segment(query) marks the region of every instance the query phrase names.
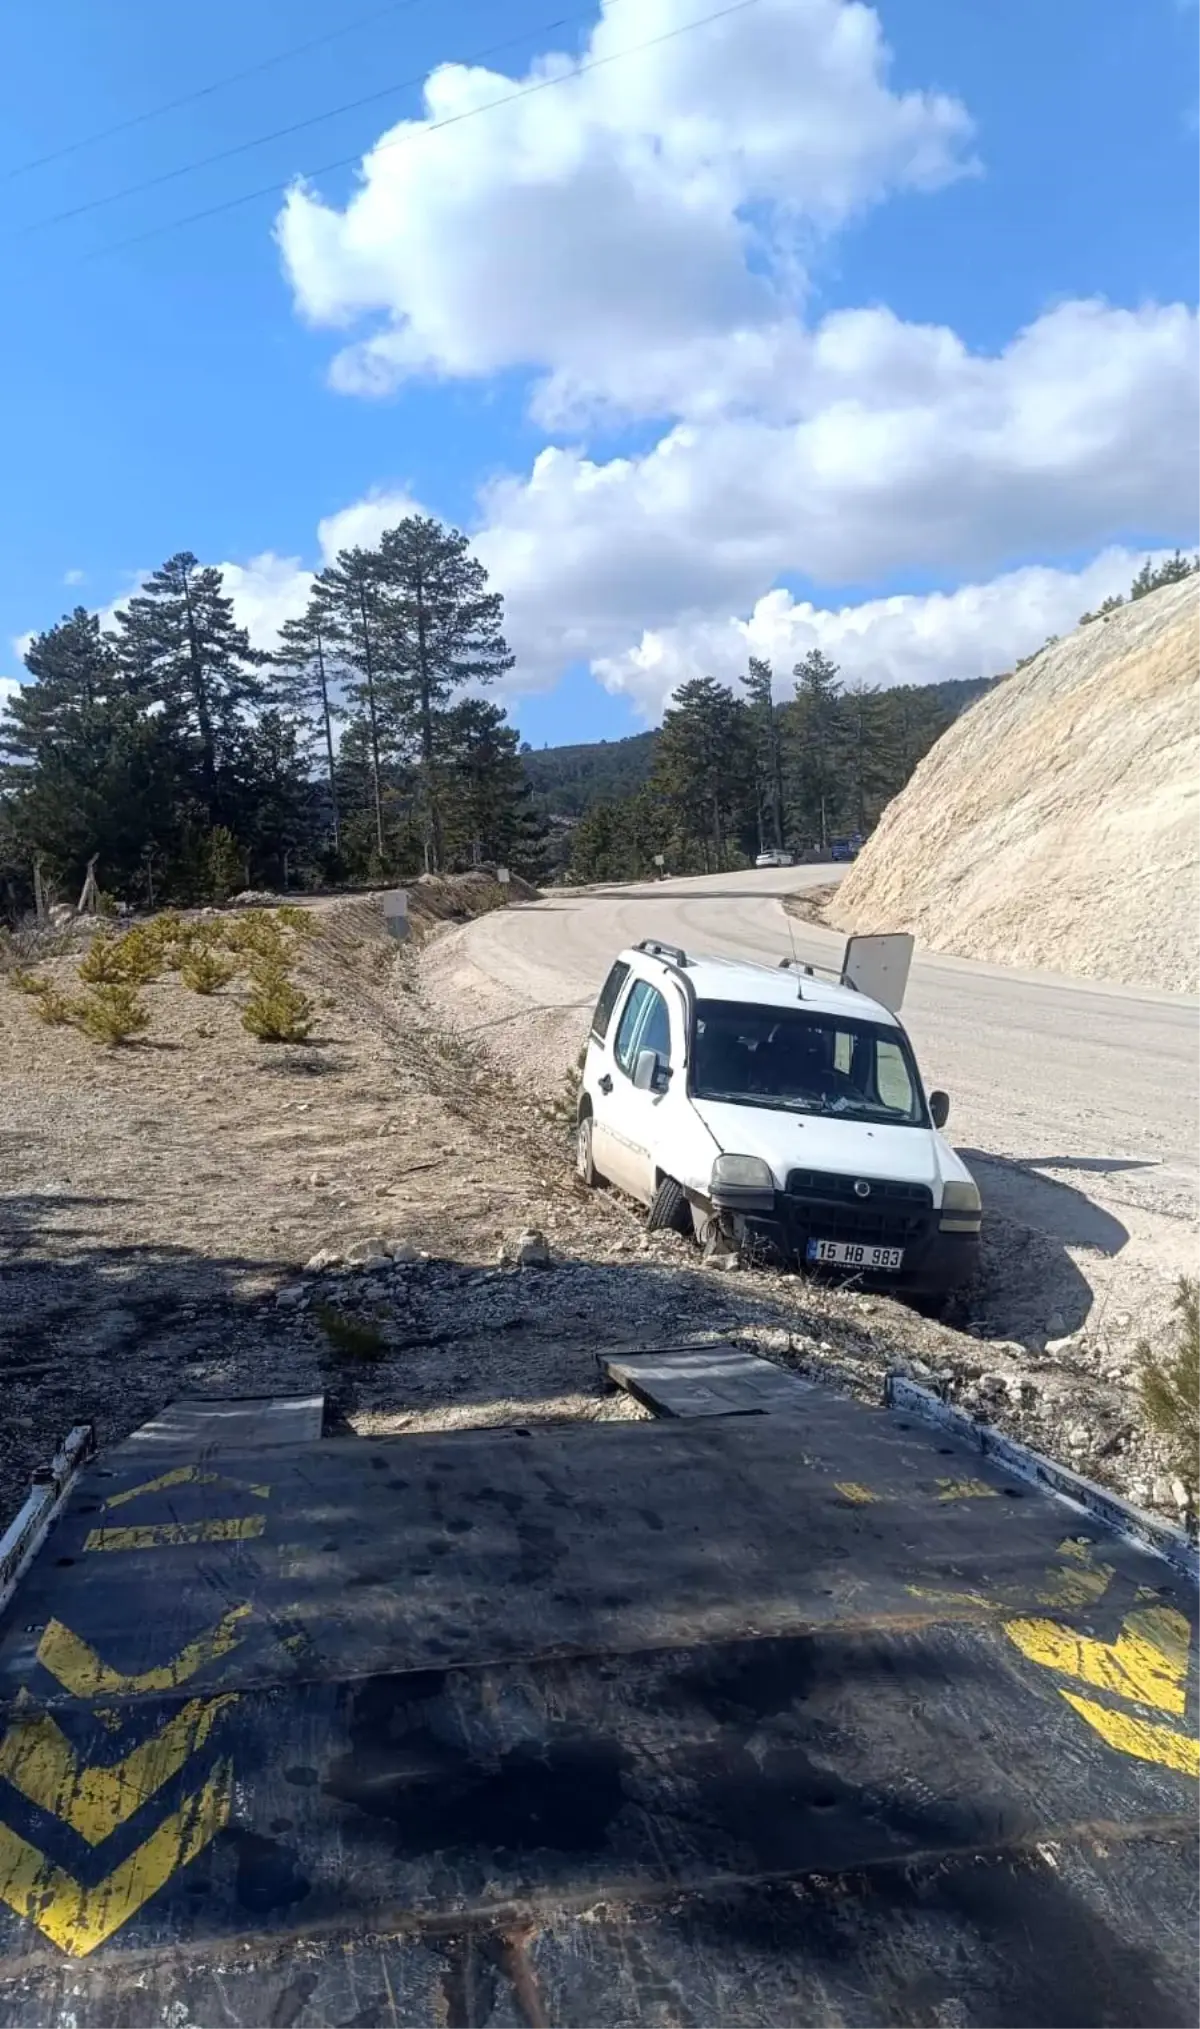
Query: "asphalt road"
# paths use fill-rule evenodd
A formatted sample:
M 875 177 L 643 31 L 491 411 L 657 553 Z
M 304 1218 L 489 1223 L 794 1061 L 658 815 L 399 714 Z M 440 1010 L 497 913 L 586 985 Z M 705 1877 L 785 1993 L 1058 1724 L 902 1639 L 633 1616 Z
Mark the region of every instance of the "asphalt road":
M 1188 1266 L 1200 1171 L 1196 1157 L 1200 1111 L 1197 1006 L 1191 999 L 1154 990 L 1081 982 L 922 953 L 915 960 L 903 1014 L 929 1086 L 951 1093 L 950 1136 L 985 1171 L 985 1196 L 1037 1227 L 1049 1225 L 1063 1245 L 1115 1256 L 1131 1241 L 1147 1269 L 1157 1259 L 1168 1277 Z M 583 1006 L 594 996 L 617 949 L 650 934 L 698 951 L 771 962 L 792 951 L 804 960 L 835 965 L 844 945 L 841 936 L 786 914 L 782 896 L 836 879 L 839 869 L 820 866 L 741 873 L 549 897 L 539 904 L 482 918 L 463 933 L 463 955 L 498 986 L 538 1009 Z M 1061 1187 L 1038 1196 L 1039 1177 Z

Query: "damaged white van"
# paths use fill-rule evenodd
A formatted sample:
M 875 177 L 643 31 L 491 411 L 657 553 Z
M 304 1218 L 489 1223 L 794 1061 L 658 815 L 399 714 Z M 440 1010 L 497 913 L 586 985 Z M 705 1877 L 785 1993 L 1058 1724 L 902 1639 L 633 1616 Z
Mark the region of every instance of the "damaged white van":
M 829 981 L 787 959 L 778 968 L 697 956 L 649 939 L 621 953 L 609 972 L 594 1013 L 583 1071 L 577 1126 L 577 1171 L 588 1185 L 605 1180 L 649 1207 L 648 1226 L 723 1238 L 811 1270 L 894 1292 L 934 1311 L 976 1276 L 979 1255 L 982 1200 L 968 1169 L 940 1132 L 950 1107 L 945 1093 L 926 1094 L 908 1037 L 897 1017 L 912 951 L 911 938 L 850 938 L 841 976 Z

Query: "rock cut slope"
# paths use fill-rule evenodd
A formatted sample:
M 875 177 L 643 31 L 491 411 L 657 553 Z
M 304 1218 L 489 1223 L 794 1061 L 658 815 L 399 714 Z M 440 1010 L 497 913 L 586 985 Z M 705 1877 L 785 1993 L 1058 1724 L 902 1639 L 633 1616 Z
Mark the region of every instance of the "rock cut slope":
M 1192 576 L 1085 625 L 984 696 L 942 736 L 894 802 L 833 900 L 830 920 L 846 930 L 907 929 L 928 949 L 982 960 L 1194 992 L 1200 970 L 1200 750 L 1197 677 L 1200 672 L 1200 578 Z

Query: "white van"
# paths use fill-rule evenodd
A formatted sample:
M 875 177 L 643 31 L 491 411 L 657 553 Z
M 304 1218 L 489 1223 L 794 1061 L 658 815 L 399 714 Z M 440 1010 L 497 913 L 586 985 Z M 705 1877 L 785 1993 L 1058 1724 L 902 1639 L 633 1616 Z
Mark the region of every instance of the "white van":
M 776 1258 L 906 1296 L 933 1310 L 976 1276 L 982 1204 L 975 1180 L 941 1133 L 950 1105 L 944 1092 L 926 1096 L 908 1037 L 893 1010 L 849 983 L 849 966 L 836 984 L 786 960 L 779 968 L 696 956 L 648 939 L 616 958 L 597 1003 L 586 1053 L 577 1120 L 577 1167 L 586 1184 L 605 1180 L 649 1207 L 648 1226 L 750 1242 Z M 855 940 L 906 945 L 904 976 L 910 940 Z

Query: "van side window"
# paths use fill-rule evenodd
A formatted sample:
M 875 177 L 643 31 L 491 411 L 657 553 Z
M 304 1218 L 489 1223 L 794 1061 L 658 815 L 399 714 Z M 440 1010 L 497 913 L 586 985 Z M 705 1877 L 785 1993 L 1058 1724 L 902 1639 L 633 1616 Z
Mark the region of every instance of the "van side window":
M 591 1033 L 599 1041 L 603 1041 L 607 1033 L 615 1006 L 630 971 L 629 964 L 618 960 L 612 967 L 603 987 L 592 1020 Z
M 614 1047 L 614 1056 L 618 1065 L 627 1075 L 632 1076 L 638 1054 L 644 1049 L 657 1049 L 664 1058 L 669 1058 L 670 1043 L 668 1011 L 663 997 L 645 981 L 637 981 L 630 994 L 621 1017 Z

